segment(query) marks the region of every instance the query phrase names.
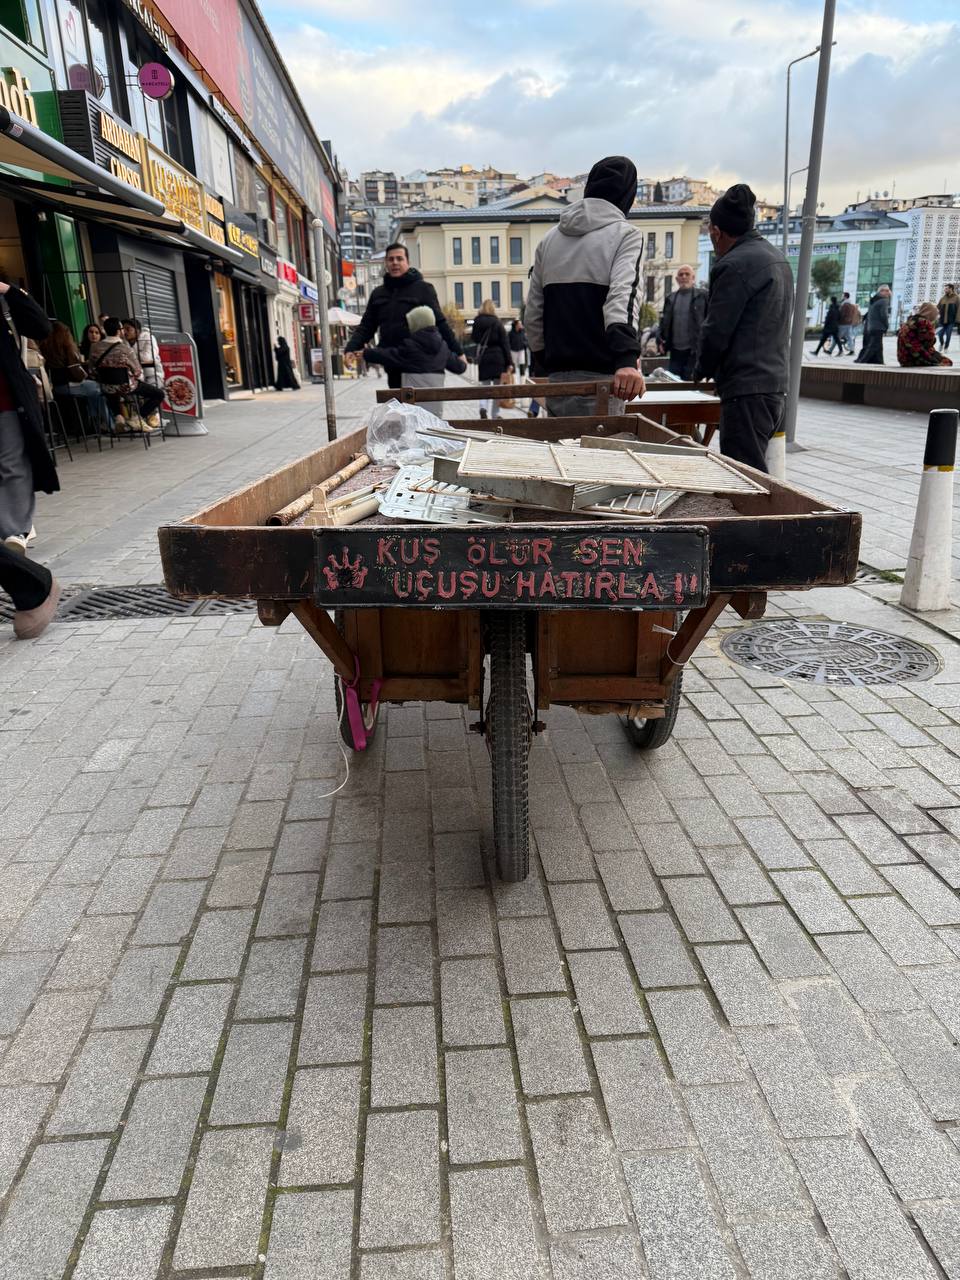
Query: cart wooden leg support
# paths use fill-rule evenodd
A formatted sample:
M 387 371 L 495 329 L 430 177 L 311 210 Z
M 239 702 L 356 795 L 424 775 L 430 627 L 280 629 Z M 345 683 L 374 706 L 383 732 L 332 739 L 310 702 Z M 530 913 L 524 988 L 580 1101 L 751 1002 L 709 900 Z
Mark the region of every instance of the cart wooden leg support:
M 490 659 L 490 694 L 485 713 L 485 735 L 491 757 L 494 837 L 498 871 L 501 879 L 508 882 L 525 880 L 529 867 L 529 812 L 528 761 L 532 730 L 532 713 L 527 690 L 527 616 L 525 611 L 495 611 L 485 619 L 485 640 Z

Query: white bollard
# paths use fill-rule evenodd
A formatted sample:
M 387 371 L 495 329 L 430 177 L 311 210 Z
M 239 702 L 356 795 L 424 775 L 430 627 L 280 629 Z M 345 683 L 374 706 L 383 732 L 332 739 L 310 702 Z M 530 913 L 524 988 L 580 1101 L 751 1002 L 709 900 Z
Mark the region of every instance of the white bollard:
M 952 409 L 932 410 L 929 417 L 920 490 L 900 604 L 918 613 L 949 609 L 952 581 L 952 514 L 954 471 L 960 410 Z
M 786 480 L 786 439 L 785 430 L 778 430 L 770 438 L 765 455 L 768 474 L 774 479 L 782 481 Z

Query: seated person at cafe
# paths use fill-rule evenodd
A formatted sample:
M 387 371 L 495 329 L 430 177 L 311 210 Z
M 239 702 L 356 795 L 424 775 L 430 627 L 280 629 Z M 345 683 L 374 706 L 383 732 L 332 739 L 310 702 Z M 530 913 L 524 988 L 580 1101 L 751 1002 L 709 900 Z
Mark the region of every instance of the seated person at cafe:
M 113 412 L 115 425 L 119 429 L 131 429 L 137 431 L 159 429 L 159 408 L 165 394 L 163 387 L 154 386 L 145 381 L 140 363 L 134 351 L 121 335 L 121 321 L 115 317 L 108 317 L 103 323 L 105 336 L 101 341 L 93 344 L 90 350 L 90 374 L 99 381 Z M 123 395 L 135 396 L 144 421 L 136 416 L 128 423 L 121 413 Z M 116 373 L 108 380 L 102 376 L 109 370 L 126 370 L 128 377 L 115 382 Z
M 89 406 L 91 418 L 98 425 L 107 426 L 105 419 L 106 408 L 99 384 L 88 377 L 87 370 L 68 327 L 59 320 L 51 319 L 51 333 L 38 344 L 44 358 L 46 370 L 55 396 L 65 396 L 86 401 Z

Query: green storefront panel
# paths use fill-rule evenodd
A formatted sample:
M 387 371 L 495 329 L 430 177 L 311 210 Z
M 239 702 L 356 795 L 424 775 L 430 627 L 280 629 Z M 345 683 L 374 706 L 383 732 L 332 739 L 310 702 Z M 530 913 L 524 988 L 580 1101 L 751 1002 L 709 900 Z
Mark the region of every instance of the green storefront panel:
M 0 105 L 33 123 L 47 134 L 62 141 L 54 78 L 51 68 L 24 44 L 4 29 L 0 27 Z

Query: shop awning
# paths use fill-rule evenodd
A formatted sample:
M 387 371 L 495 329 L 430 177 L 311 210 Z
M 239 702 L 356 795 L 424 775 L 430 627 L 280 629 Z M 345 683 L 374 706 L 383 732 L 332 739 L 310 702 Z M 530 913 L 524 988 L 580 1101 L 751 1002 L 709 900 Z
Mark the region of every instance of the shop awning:
M 26 196 L 61 208 L 75 215 L 86 215 L 97 221 L 109 222 L 116 226 L 177 239 L 205 253 L 240 266 L 245 258 L 239 250 L 219 244 L 168 213 L 162 202 L 114 177 L 111 173 L 74 152 L 52 137 L 0 106 L 0 164 L 84 184 L 82 189 L 31 182 L 21 176 L 9 175 L 9 184 L 20 199 Z

